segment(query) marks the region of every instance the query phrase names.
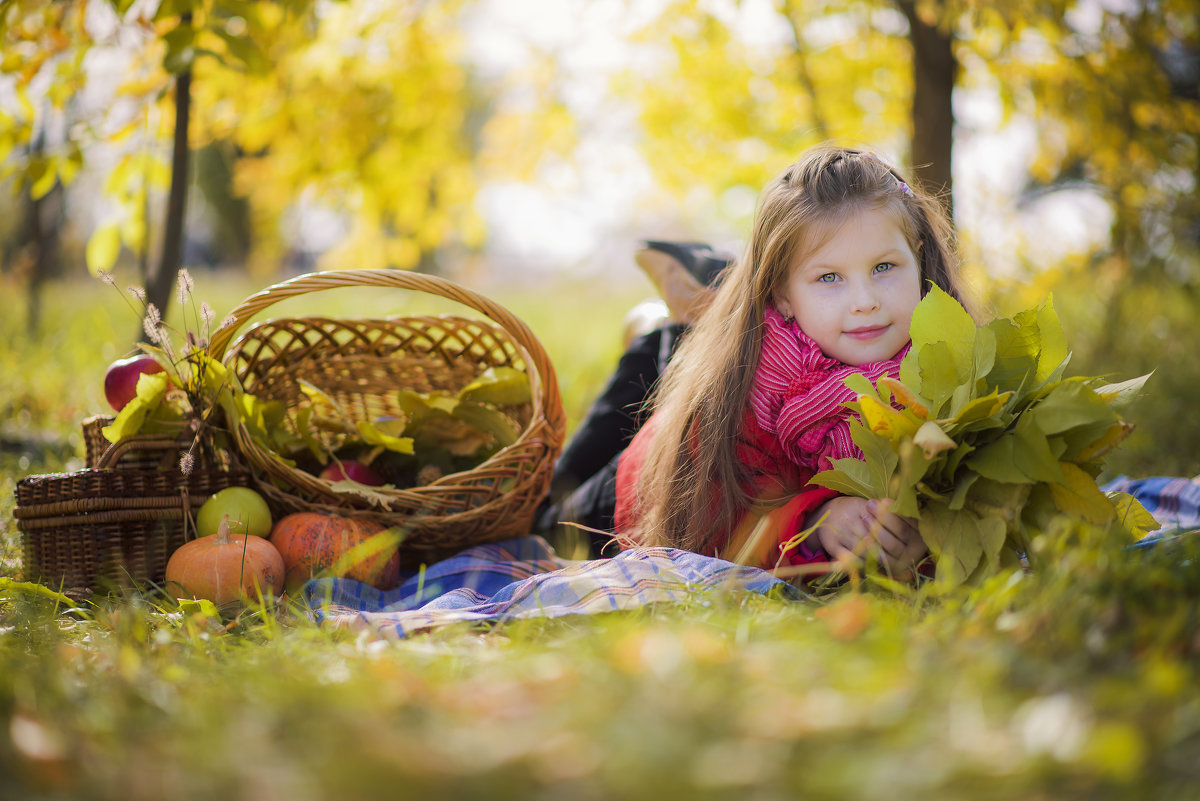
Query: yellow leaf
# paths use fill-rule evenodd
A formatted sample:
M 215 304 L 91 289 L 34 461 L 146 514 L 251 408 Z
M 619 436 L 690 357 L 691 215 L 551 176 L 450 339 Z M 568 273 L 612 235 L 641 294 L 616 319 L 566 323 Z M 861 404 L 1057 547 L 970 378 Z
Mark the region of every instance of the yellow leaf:
M 115 263 L 121 247 L 118 224 L 108 224 L 97 229 L 89 239 L 86 247 L 85 258 L 88 269 L 94 275 L 98 275 L 100 271 L 109 271 Z
M 1059 462 L 1064 478 L 1063 483 L 1051 482 L 1049 486 L 1054 504 L 1060 511 L 1088 522 L 1103 524 L 1113 521 L 1116 512 L 1112 503 L 1100 489 L 1091 475 L 1076 465 L 1068 462 Z
M 1097 458 L 1107 453 L 1128 437 L 1136 426 L 1122 421 L 1116 423 L 1106 431 L 1104 435 L 1083 449 L 1078 455 L 1075 460 L 1079 462 L 1086 462 Z
M 902 413 L 882 403 L 878 400 L 868 395 L 859 395 L 858 399 L 864 420 L 871 431 L 882 435 L 895 442 L 906 436 L 912 436 L 917 430 L 917 423 Z
M 529 377 L 523 371 L 510 367 L 490 367 L 459 392 L 459 397 L 464 400 L 501 405 L 517 405 L 531 402 L 531 390 Z
M 57 180 L 57 172 L 53 161 L 47 161 L 39 176 L 34 182 L 30 190 L 30 195 L 32 199 L 37 200 L 42 198 L 52 190 Z
M 367 444 L 380 446 L 399 453 L 410 454 L 414 452 L 412 438 L 392 436 L 384 433 L 377 427 L 365 421 L 357 421 L 356 426 L 358 433 Z

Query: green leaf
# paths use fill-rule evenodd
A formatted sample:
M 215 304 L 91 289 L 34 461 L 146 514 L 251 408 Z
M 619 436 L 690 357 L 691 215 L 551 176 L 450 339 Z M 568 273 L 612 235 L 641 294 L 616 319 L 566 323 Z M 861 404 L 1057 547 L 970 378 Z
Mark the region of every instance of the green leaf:
M 458 393 L 461 400 L 505 406 L 519 405 L 529 403 L 532 399 L 530 379 L 525 372 L 511 367 L 503 366 L 488 368 Z
M 871 485 L 872 479 L 870 470 L 865 463 L 859 460 L 847 458 L 833 460 L 833 468 L 818 473 L 807 483 L 828 488 L 845 495 L 864 498 L 873 498 L 884 497 Z
M 219 619 L 221 616 L 219 611 L 215 604 L 210 600 L 206 599 L 196 599 L 178 598 L 179 610 L 187 615 L 198 614 L 204 617 Z
M 1013 321 L 1006 319 L 997 319 L 988 323 L 986 327 L 993 334 L 996 344 L 996 351 L 993 366 L 987 376 L 988 384 L 1001 391 L 1019 391 L 1036 372 L 1037 366 L 1037 355 L 1040 349 L 1040 339 L 1036 327 L 1015 325 Z
M 441 413 L 452 415 L 459 402 L 458 398 L 452 396 L 444 392 L 419 393 L 411 390 L 402 390 L 397 393 L 397 403 L 413 424 L 419 423 L 423 418 L 433 413 Z
M 972 363 L 977 328 L 975 322 L 957 301 L 934 284 L 914 310 L 910 331 L 914 350 L 920 350 L 928 344 L 943 342 L 947 344 L 956 365 L 966 365 Z
M 1037 425 L 1035 420 L 1030 415 L 1022 415 L 1014 427 L 1013 455 L 1017 466 L 1031 481 L 1058 481 L 1062 479 L 1062 473 L 1058 460 L 1045 435 Z
M 888 439 L 869 430 L 860 420 L 852 419 L 849 424 L 850 434 L 853 442 L 864 454 L 863 462 L 867 465 L 870 477 L 869 485 L 875 490 L 874 498 L 890 497 L 890 477 L 895 473 L 899 458 Z
M 135 397 L 128 402 L 118 413 L 112 423 L 102 428 L 101 433 L 108 441 L 115 444 L 137 434 L 141 429 L 148 414 L 159 408 L 169 383 L 168 376 L 163 372 L 158 373 L 144 373 L 139 376 Z
M 844 380 L 844 385 L 858 395 L 865 395 L 869 397 L 873 397 L 882 402 L 885 402 L 876 386 L 872 384 L 866 376 L 858 372 L 851 372 Z
M 979 474 L 972 471 L 966 471 L 964 475 L 958 479 L 953 493 L 948 503 L 949 510 L 958 510 L 963 508 L 968 494 L 976 482 L 981 478 Z M 1008 485 L 1011 486 L 1022 486 L 1020 485 Z
M 1046 438 L 1031 418 L 1022 415 L 1014 427 L 990 444 L 980 447 L 967 462 L 969 467 L 987 478 L 1007 483 L 1023 483 L 1041 481 L 1061 481 L 1062 477 L 1059 463 Z
M 997 342 L 995 334 L 991 329 L 984 327 L 979 327 L 976 332 L 974 344 L 973 365 L 974 380 L 984 379 L 992 371 L 997 355 Z
M 1115 421 L 1115 415 L 1108 403 L 1084 383 L 1064 383 L 1057 385 L 1041 400 L 1027 412 L 1041 431 L 1048 435 L 1064 432 L 1077 427 L 1104 424 L 1105 429 Z
M 468 402 L 462 402 L 456 408 L 453 416 L 490 435 L 494 438 L 500 448 L 507 447 L 515 442 L 520 437 L 521 429 L 512 418 L 492 406 Z
M 984 557 L 984 534 L 980 529 L 979 518 L 967 510 L 951 510 L 940 504 L 928 504 L 919 517 L 919 532 L 936 563 L 936 580 L 951 585 L 961 584 L 973 573 Z
M 1044 531 L 1048 529 L 1053 519 L 1061 513 L 1050 491 L 1051 484 L 1046 483 L 1028 485 L 1028 497 L 1021 511 L 1021 519 L 1022 527 L 1037 531 Z
M 1053 305 L 1053 297 L 1048 297 L 1044 305 L 1037 310 L 1036 317 L 1040 338 L 1040 347 L 1036 377 L 1038 384 L 1048 380 L 1066 363 L 1069 355 L 1065 334 Z
M 921 395 L 929 400 L 931 416 L 940 417 L 946 401 L 969 379 L 970 373 L 969 363 L 956 361 L 955 353 L 946 342 L 938 342 L 926 346 L 921 349 L 918 356 Z
M 1009 534 L 1016 534 L 1019 528 L 1022 513 L 1030 496 L 1032 485 L 1027 483 L 1022 484 L 1004 483 L 984 478 L 972 482 L 963 506 L 981 518 L 994 517 L 1003 521 Z
M 988 395 L 971 400 L 958 410 L 956 414 L 947 421 L 943 420 L 938 421 L 949 434 L 953 436 L 979 422 L 991 420 L 1003 410 L 1013 393 L 1007 392 L 1002 394 L 997 390 L 993 389 Z
M 8 600 L 24 597 L 54 602 L 68 609 L 76 609 L 79 602 L 64 594 L 38 583 L 20 581 L 7 577 L 0 577 L 0 598 Z
M 196 361 L 196 373 L 199 380 L 198 383 L 209 397 L 215 397 L 224 389 L 232 387 L 228 370 L 223 364 L 202 352 L 198 352 L 192 356 Z
M 315 434 L 312 421 L 314 410 L 309 406 L 300 406 L 296 411 L 296 430 L 298 435 L 313 456 L 323 463 L 327 460 L 329 455 L 328 450 Z
M 1002 435 L 989 444 L 979 447 L 973 455 L 966 461 L 966 465 L 972 470 L 987 478 L 1000 482 L 1017 484 L 1028 482 L 1028 477 L 1015 465 L 1014 445 L 1015 435 L 1010 432 Z

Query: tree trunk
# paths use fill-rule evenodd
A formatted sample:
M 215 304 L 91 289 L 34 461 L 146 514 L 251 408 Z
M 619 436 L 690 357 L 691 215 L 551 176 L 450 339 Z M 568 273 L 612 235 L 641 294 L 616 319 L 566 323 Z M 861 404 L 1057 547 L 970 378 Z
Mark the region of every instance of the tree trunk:
M 914 91 L 912 105 L 913 134 L 911 160 L 917 178 L 925 189 L 941 197 L 949 212 L 953 215 L 952 182 L 952 154 L 954 127 L 952 95 L 957 79 L 958 65 L 953 50 L 953 36 L 947 31 L 939 28 L 936 21 L 928 22 L 918 13 L 916 0 L 895 0 L 909 21 L 913 58 Z
M 47 238 L 43 227 L 42 212 L 43 198 L 36 200 L 30 200 L 28 204 L 28 233 L 34 253 L 34 263 L 28 286 L 27 316 L 26 327 L 30 338 L 36 340 L 41 327 L 42 307 L 42 288 L 49 278 L 50 262 Z
M 176 110 L 172 162 L 171 184 L 169 193 L 162 251 L 157 271 L 147 285 L 147 300 L 157 307 L 163 319 L 167 318 L 173 286 L 182 263 L 183 232 L 189 176 L 189 144 L 188 136 L 191 72 L 190 68 L 179 73 L 176 78 Z

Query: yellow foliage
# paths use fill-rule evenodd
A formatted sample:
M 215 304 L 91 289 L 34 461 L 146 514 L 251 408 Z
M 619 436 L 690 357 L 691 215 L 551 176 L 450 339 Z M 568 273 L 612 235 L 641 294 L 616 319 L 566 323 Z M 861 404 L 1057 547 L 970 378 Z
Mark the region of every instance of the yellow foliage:
M 868 427 L 874 432 L 882 435 L 895 442 L 905 437 L 911 437 L 918 431 L 919 424 L 914 417 L 894 409 L 882 403 L 877 399 L 867 395 L 859 395 L 858 400 L 862 412 L 862 416 Z

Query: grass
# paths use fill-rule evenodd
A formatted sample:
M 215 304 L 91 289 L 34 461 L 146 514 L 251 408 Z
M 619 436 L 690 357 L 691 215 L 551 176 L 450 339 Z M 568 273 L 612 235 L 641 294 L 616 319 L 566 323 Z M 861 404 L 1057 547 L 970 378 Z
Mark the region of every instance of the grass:
M 517 622 L 489 628 L 454 626 L 398 642 L 320 629 L 295 610 L 250 613 L 231 623 L 179 611 L 151 594 L 108 599 L 75 609 L 11 583 L 0 593 L 0 799 L 227 799 L 508 798 L 1115 799 L 1189 799 L 1200 781 L 1200 620 L 1200 544 L 1188 537 L 1159 548 L 1130 550 L 1095 529 L 1063 529 L 1038 540 L 1046 572 L 1004 574 L 982 587 L 937 597 L 929 589 L 895 594 L 868 580 L 810 602 L 730 593 L 624 613 Z M 20 337 L 17 320 L 0 321 L 4 380 L 0 420 L 21 419 L 46 442 L 67 442 L 82 416 L 103 409 L 98 387 L 104 364 L 119 352 L 130 316 L 115 296 L 93 302 L 95 287 L 63 287 L 52 315 L 66 331 L 47 343 Z M 548 298 L 494 296 L 530 322 L 559 369 L 571 419 L 576 420 L 615 357 L 623 298 L 608 304 L 568 287 Z M 73 465 L 69 447 L 39 458 L 7 452 L 0 467 L 1 576 L 18 576 L 19 550 L 11 516 L 13 483 L 23 473 Z M 226 308 L 248 293 L 227 285 L 213 307 Z

